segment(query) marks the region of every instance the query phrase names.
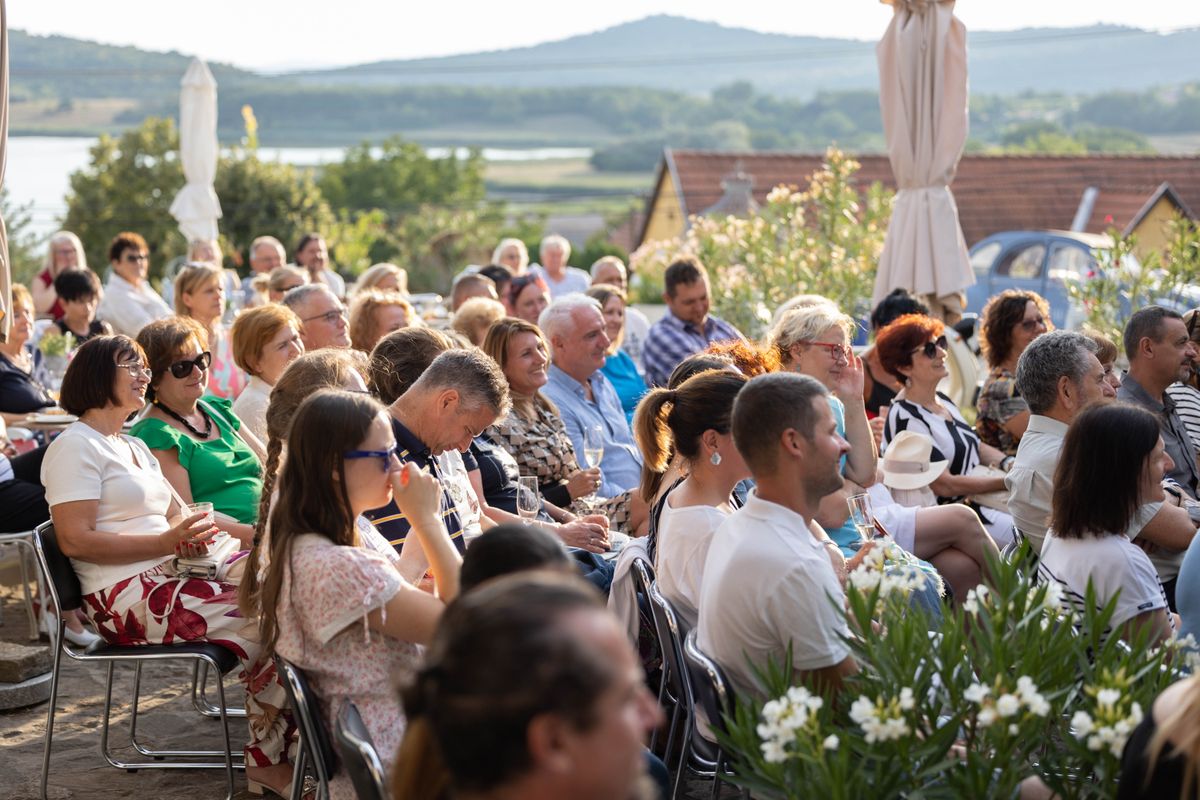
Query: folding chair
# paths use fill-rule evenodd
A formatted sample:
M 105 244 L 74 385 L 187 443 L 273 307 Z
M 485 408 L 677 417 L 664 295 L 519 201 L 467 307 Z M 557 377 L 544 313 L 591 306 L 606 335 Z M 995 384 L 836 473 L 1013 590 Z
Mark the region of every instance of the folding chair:
M 664 759 L 669 769 L 677 734 L 682 733 L 680 754 L 674 780 L 671 799 L 682 797 L 684 772 L 694 763 L 702 775 L 704 765 L 708 763 L 706 749 L 703 743 L 698 743 L 702 750 L 696 751 L 695 716 L 689 675 L 684 663 L 682 645 L 685 632 L 681 629 L 678 616 L 672 605 L 662 594 L 656 582 L 651 582 L 648 594 L 667 673 L 667 690 L 676 700 L 669 724 L 667 747 Z M 711 762 L 711 770 L 715 768 L 715 762 Z
M 24 549 L 25 547 L 36 560 L 36 549 L 33 541 L 34 530 L 21 532 L 0 534 L 0 546 L 10 547 L 15 551 L 19 566 L 21 587 L 30 627 L 29 632 L 29 639 L 34 640 L 39 639 L 39 622 L 34 606 L 33 598 L 29 589 L 29 581 L 28 566 Z M 38 588 L 38 596 L 43 597 L 40 572 L 35 570 L 34 578 Z
M 389 796 L 383 764 L 355 705 L 348 701 L 340 710 L 334 732 L 334 737 L 342 763 L 350 777 L 359 800 L 388 800 Z
M 321 800 L 327 800 L 329 796 L 329 780 L 337 769 L 337 756 L 330 741 L 328 728 L 316 694 L 312 691 L 303 672 L 276 653 L 275 661 L 279 674 L 286 689 L 300 729 L 299 755 L 294 770 L 291 799 L 298 800 L 303 796 L 306 770 L 311 767 L 317 780 L 317 797 Z
M 683 655 L 690 679 L 689 684 L 693 690 L 692 706 L 703 710 L 710 728 L 719 731 L 724 731 L 724 715 L 733 713 L 735 709 L 735 697 L 721 668 L 698 648 L 697 633 L 694 629 L 688 633 L 684 640 Z M 717 800 L 723 779 L 732 773 L 727 758 L 718 745 L 710 742 L 696 730 L 692 737 L 701 741 L 698 751 L 710 745 L 704 763 L 711 763 L 713 782 L 712 799 Z M 742 788 L 742 796 L 748 798 L 750 794 Z

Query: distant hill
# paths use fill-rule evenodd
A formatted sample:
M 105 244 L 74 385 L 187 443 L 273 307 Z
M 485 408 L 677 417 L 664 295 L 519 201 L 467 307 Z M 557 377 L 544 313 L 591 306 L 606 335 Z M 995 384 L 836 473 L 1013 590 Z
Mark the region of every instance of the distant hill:
M 740 80 L 750 81 L 760 90 L 777 96 L 807 98 L 818 92 L 877 88 L 878 80 L 873 41 L 768 34 L 660 14 L 592 33 L 534 46 L 438 58 L 379 62 L 340 69 L 290 74 L 291 79 L 306 84 L 373 86 L 447 85 L 504 87 L 633 86 L 700 93 Z M 1092 93 L 1117 89 L 1140 90 L 1153 86 L 1200 80 L 1200 31 L 1186 31 L 1165 35 L 1118 26 L 969 33 L 971 90 L 991 94 L 1014 94 L 1029 90 Z

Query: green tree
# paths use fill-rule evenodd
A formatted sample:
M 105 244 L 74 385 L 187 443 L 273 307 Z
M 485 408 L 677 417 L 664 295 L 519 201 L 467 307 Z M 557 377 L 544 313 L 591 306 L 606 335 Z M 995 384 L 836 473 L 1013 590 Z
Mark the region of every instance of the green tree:
M 380 209 L 392 216 L 418 208 L 423 204 L 468 206 L 482 201 L 485 195 L 482 156 L 477 150 L 460 160 L 453 152 L 443 158 L 430 158 L 421 146 L 395 135 L 384 141 L 377 158 L 370 143 L 365 142 L 349 149 L 342 163 L 329 165 L 324 169 L 319 182 L 321 190 L 334 208 L 355 211 Z
M 30 230 L 31 220 L 30 210 L 33 203 L 17 204 L 13 202 L 7 189 L 0 189 L 0 213 L 7 229 L 9 262 L 13 281 L 29 286 L 30 282 L 43 266 L 43 254 L 39 252 L 41 243 L 36 235 Z

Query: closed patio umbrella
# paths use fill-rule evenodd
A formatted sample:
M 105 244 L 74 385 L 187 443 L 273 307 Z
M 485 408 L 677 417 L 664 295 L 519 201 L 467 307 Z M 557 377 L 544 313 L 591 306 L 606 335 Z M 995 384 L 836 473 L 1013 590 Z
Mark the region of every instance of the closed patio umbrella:
M 0 0 L 0 188 L 2 188 L 5 170 L 8 133 L 9 86 L 9 56 L 6 3 Z M 7 232 L 2 216 L 0 216 L 0 341 L 6 341 L 10 330 L 12 301 L 11 294 L 11 267 L 8 253 Z
M 186 183 L 170 206 L 170 212 L 179 223 L 180 230 L 188 241 L 215 239 L 218 233 L 217 221 L 222 215 L 219 201 L 213 187 L 218 160 L 219 148 L 217 136 L 217 84 L 206 64 L 201 59 L 194 59 L 183 77 L 180 108 L 180 156 Z
M 954 0 L 881 0 L 893 6 L 893 19 L 876 48 L 880 77 L 880 103 L 888 153 L 898 189 L 872 296 L 875 304 L 898 286 L 923 297 L 935 314 L 953 323 L 962 314 L 962 291 L 975 282 L 954 198 L 949 188 L 968 133 L 968 109 L 966 28 L 954 15 Z

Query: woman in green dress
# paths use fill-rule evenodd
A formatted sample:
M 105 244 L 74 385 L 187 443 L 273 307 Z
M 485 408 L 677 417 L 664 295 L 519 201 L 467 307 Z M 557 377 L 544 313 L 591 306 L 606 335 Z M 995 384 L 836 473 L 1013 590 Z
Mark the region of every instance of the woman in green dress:
M 187 317 L 170 317 L 146 325 L 136 339 L 145 351 L 152 374 L 147 396 L 150 403 L 144 417 L 133 426 L 131 433 L 144 442 L 158 460 L 164 475 L 185 502 L 213 502 L 218 526 L 248 545 L 252 542 L 262 488 L 262 443 L 248 430 L 243 430 L 227 399 L 205 396 L 212 356 L 206 349 L 207 335 L 202 325 Z

